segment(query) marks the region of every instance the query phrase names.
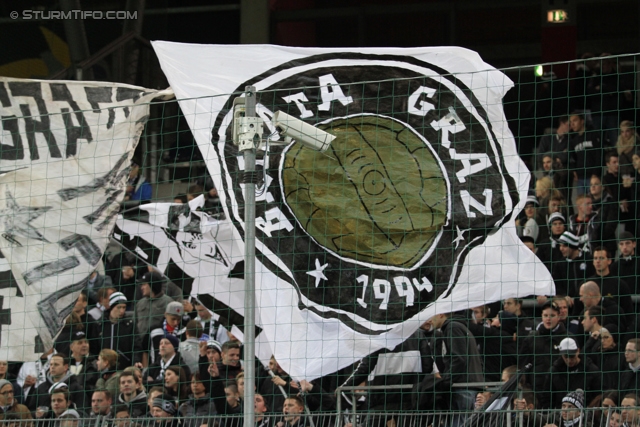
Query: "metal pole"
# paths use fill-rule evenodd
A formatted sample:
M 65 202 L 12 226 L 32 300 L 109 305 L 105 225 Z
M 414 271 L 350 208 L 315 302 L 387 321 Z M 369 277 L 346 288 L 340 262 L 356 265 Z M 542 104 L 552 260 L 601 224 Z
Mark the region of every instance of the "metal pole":
M 75 67 L 81 62 L 89 58 L 90 53 L 83 20 L 79 18 L 63 19 L 66 38 L 68 43 L 71 60 Z M 79 0 L 60 0 L 60 7 L 62 11 L 70 13 L 76 10 L 82 10 Z M 80 79 L 93 80 L 93 73 L 91 69 L 87 68 L 84 73 L 76 71 L 75 75 L 76 79 Z
M 255 145 L 254 148 L 243 151 L 245 167 L 245 181 L 244 207 L 245 211 L 245 258 L 244 279 L 245 283 L 244 326 L 244 375 L 245 379 L 244 402 L 244 427 L 254 427 L 255 419 L 254 406 L 255 364 L 254 360 L 255 356 L 255 178 L 251 175 L 255 175 L 256 152 Z M 246 93 L 245 106 L 245 117 L 255 117 L 256 97 L 256 88 L 248 85 L 245 89 Z
M 524 411 L 519 411 L 518 418 L 519 423 L 519 427 L 524 427 Z M 520 391 L 519 394 L 518 398 L 521 399 L 523 399 L 523 391 Z

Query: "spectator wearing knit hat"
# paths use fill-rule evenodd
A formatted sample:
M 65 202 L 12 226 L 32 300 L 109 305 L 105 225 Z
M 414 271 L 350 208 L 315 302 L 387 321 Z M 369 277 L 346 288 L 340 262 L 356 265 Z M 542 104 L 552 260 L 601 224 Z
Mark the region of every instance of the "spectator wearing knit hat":
M 156 385 L 162 385 L 164 380 L 164 376 L 166 369 L 170 366 L 181 366 L 189 370 L 182 360 L 178 352 L 179 344 L 178 338 L 172 335 L 168 335 L 160 339 L 159 346 L 159 357 L 152 366 L 149 367 L 147 374 L 147 383 L 149 386 Z M 191 371 L 187 372 L 187 377 L 190 377 Z
M 554 422 L 550 420 L 546 427 L 577 427 L 579 426 L 590 427 L 590 423 L 587 423 L 584 418 L 585 398 L 583 390 L 579 389 L 570 392 L 565 396 L 563 397 L 561 403 L 557 408 L 561 408 L 562 410 L 559 415 L 559 419 Z
M 220 343 L 210 338 L 205 344 L 200 345 L 199 350 L 198 371 L 200 375 L 200 379 L 205 386 L 208 392 L 211 392 L 212 380 L 210 370 L 214 371 L 214 376 L 216 376 L 216 381 L 219 374 L 217 368 L 218 364 L 221 360 L 222 347 Z
M 553 271 L 553 266 L 558 262 L 563 261 L 563 256 L 560 251 L 558 239 L 566 229 L 566 220 L 563 214 L 559 212 L 553 212 L 548 217 L 547 223 L 549 232 L 549 240 L 538 244 L 537 256 L 542 260 L 550 271 Z
M 527 198 L 523 212 L 524 215 L 519 218 L 517 223 L 521 225 L 521 231 L 520 236 L 526 236 L 531 237 L 535 241 L 537 240 L 539 233 L 539 227 L 536 220 L 536 207 L 538 209 L 539 203 L 536 197 L 530 194 Z
M 110 309 L 105 312 L 105 316 L 101 323 L 97 323 L 93 336 L 93 352 L 97 354 L 100 350 L 109 349 L 116 351 L 119 356 L 120 369 L 133 365 L 140 360 L 142 347 L 139 339 L 135 332 L 135 323 L 133 319 L 126 316 L 127 299 L 123 293 L 116 292 L 110 295 L 109 302 Z
M 176 417 L 177 413 L 177 408 L 175 402 L 171 396 L 164 394 L 152 400 L 151 414 L 155 420 L 154 426 L 170 427 L 178 424 Z
M 594 268 L 592 263 L 583 252 L 579 249 L 580 245 L 578 237 L 569 231 L 565 231 L 558 239 L 559 248 L 565 260 L 555 264 L 552 273 L 556 286 L 556 294 L 568 296 L 572 298 L 577 298 L 579 286 L 585 282 L 586 278 L 592 276 L 594 272 Z

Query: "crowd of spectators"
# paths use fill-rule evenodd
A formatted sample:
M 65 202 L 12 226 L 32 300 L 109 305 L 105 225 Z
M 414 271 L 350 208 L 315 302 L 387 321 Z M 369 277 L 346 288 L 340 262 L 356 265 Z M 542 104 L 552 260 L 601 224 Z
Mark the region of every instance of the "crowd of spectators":
M 273 356 L 267 367 L 256 359 L 256 384 L 246 384 L 241 361 L 243 343 L 231 333 L 230 323 L 201 302 L 184 295 L 183 289 L 149 265 L 139 263 L 127 252 L 106 261 L 106 274 L 93 273 L 53 345 L 37 360 L 23 363 L 16 377 L 9 373 L 6 361 L 0 361 L 0 421 L 22 420 L 32 425 L 74 427 L 87 418 L 119 427 L 131 427 L 147 417 L 159 425 L 192 427 L 238 425 L 242 420 L 221 420 L 216 416 L 242 414 L 247 403 L 254 406 L 257 426 L 302 427 L 310 424 L 304 413 L 334 412 L 339 404 L 344 411 L 365 414 L 377 411 L 458 411 L 451 424 L 460 425 L 464 412 L 480 409 L 493 395 L 484 382 L 506 382 L 518 374 L 519 389 L 510 406 L 525 417 L 529 426 L 640 426 L 640 324 L 638 306 L 640 268 L 636 245 L 640 176 L 640 147 L 636 146 L 638 136 L 632 121 L 622 121 L 614 135 L 610 127 L 612 116 L 603 105 L 596 118 L 581 111 L 557 118 L 557 129 L 541 138 L 535 156 L 531 191 L 521 216 L 515 220 L 522 240 L 547 267 L 557 285 L 555 295 L 535 295 L 526 300 L 510 298 L 462 312 L 436 315 L 396 348 L 378 351 L 339 372 L 314 380 L 292 379 Z M 128 200 L 150 200 L 151 188 L 134 163 L 127 188 Z M 220 209 L 212 181 L 203 180 L 173 201 L 181 204 L 204 192 L 211 209 Z M 583 419 L 582 408 L 604 408 L 598 418 Z M 245 386 L 256 388 L 255 402 L 243 402 Z M 363 387 L 355 392 L 335 393 L 339 386 Z M 387 427 L 400 420 L 384 417 Z M 365 386 L 390 387 L 370 390 Z

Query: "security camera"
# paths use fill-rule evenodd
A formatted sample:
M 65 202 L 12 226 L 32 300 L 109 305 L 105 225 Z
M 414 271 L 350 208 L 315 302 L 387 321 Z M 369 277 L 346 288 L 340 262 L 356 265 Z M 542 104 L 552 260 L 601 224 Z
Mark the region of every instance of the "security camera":
M 337 137 L 320 129 L 299 119 L 277 110 L 273 116 L 272 121 L 277 131 L 281 136 L 290 138 L 302 144 L 307 147 L 317 151 L 324 152 L 328 149 L 331 142 Z

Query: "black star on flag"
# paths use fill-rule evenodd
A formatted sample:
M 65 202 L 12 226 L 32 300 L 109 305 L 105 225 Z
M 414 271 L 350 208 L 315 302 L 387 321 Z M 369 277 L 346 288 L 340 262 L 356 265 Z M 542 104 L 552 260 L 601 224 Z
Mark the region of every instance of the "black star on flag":
M 16 235 L 45 242 L 48 242 L 44 236 L 34 227 L 29 223 L 33 220 L 44 214 L 52 208 L 48 206 L 42 207 L 36 207 L 20 206 L 12 195 L 10 191 L 6 191 L 6 209 L 0 210 L 0 217 L 4 219 L 5 231 L 3 237 L 9 241 L 16 242 Z

